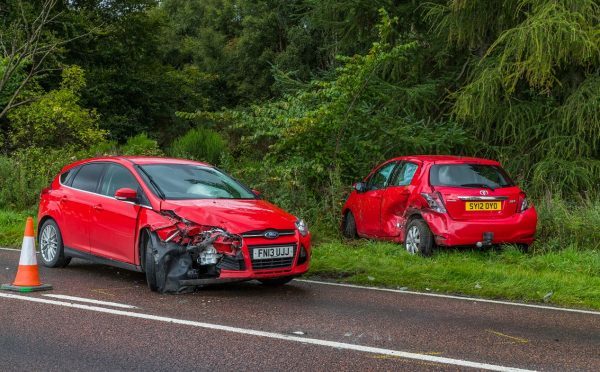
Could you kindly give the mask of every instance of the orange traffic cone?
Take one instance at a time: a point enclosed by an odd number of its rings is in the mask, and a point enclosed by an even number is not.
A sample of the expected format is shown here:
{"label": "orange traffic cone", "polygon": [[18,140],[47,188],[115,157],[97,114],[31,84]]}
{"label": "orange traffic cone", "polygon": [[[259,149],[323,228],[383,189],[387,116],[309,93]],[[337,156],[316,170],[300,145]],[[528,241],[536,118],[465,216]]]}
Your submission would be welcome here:
{"label": "orange traffic cone", "polygon": [[41,283],[36,259],[34,231],[32,218],[28,216],[25,230],[18,269],[16,277],[12,284],[3,284],[0,289],[22,292],[28,292],[52,289],[51,285]]}

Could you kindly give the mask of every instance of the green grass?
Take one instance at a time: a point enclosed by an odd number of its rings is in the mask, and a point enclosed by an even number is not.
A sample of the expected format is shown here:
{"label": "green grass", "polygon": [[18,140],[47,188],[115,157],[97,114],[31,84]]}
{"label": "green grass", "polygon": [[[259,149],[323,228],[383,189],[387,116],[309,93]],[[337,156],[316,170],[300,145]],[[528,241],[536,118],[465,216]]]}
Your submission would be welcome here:
{"label": "green grass", "polygon": [[408,290],[427,291],[531,302],[543,302],[544,297],[552,292],[547,302],[554,305],[600,309],[600,251],[594,250],[581,251],[571,248],[540,254],[526,254],[510,247],[497,251],[452,250],[438,251],[432,257],[410,256],[397,244],[360,241],[350,243],[331,242],[316,245],[313,249],[311,276],[351,283],[398,288],[404,287]]}
{"label": "green grass", "polygon": [[0,247],[10,247],[19,248],[22,243],[26,220],[28,216],[34,217],[34,224],[35,222],[37,213],[34,211],[27,211],[19,212],[0,210]]}

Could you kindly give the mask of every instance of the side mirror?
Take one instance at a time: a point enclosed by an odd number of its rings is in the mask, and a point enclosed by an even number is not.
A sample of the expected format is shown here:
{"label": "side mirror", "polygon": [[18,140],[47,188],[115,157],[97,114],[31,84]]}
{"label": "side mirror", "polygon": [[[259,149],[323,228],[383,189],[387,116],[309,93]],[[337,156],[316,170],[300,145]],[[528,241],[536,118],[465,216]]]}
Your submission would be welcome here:
{"label": "side mirror", "polygon": [[264,198],[263,197],[262,194],[259,190],[253,189],[251,190],[254,195],[260,199]]}
{"label": "side mirror", "polygon": [[116,200],[135,202],[137,202],[138,197],[137,192],[138,191],[128,188],[120,188],[115,191],[115,195],[114,196]]}
{"label": "side mirror", "polygon": [[365,192],[366,190],[366,184],[363,182],[358,182],[354,184],[354,189],[359,193]]}

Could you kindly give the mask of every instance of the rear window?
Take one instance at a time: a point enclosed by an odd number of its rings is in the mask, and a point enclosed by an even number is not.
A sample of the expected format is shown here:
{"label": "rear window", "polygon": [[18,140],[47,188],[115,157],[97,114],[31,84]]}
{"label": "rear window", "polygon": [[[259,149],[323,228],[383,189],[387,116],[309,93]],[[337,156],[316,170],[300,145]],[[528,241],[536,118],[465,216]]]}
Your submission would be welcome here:
{"label": "rear window", "polygon": [[75,176],[72,182],[71,187],[82,190],[91,192],[95,192],[97,187],[98,181],[105,165],[101,163],[90,163],[82,166]]}
{"label": "rear window", "polygon": [[514,186],[513,182],[502,168],[492,165],[470,164],[436,164],[431,167],[430,174],[430,182],[432,186],[441,186],[468,187],[479,188],[483,187],[492,189],[504,187]]}

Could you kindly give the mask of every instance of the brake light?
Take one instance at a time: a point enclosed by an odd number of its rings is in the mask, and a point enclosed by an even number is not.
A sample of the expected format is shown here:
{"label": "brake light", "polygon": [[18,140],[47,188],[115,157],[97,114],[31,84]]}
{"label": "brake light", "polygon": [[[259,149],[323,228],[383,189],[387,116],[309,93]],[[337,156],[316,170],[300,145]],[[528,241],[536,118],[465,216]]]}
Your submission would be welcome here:
{"label": "brake light", "polygon": [[442,200],[442,197],[440,193],[436,191],[437,192],[429,193],[424,193],[426,192],[421,193],[421,194],[427,202],[429,207],[430,208],[435,211],[441,213],[446,213],[446,209]]}
{"label": "brake light", "polygon": [[530,205],[524,193],[521,193],[518,200],[517,212],[520,213],[525,211],[526,210],[530,207]]}

